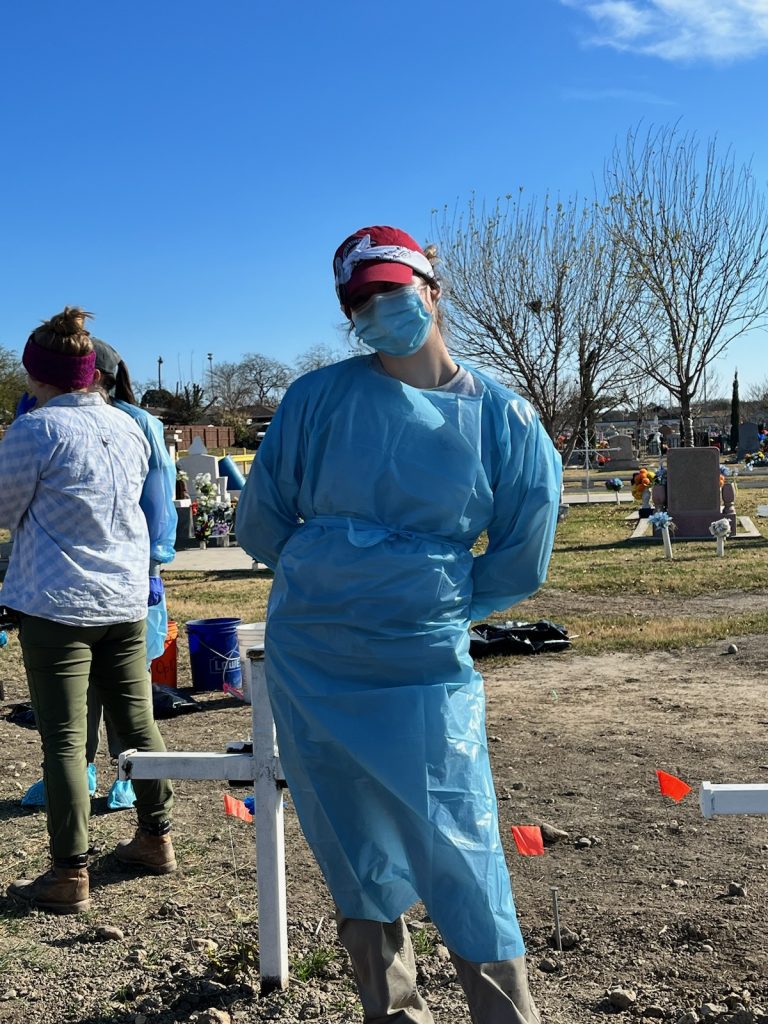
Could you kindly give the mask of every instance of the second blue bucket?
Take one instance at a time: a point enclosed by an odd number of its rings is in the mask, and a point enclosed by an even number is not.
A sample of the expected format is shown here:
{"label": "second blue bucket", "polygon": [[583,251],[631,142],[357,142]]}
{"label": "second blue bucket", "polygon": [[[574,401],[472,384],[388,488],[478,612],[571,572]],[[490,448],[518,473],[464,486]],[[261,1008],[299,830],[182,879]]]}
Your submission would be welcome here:
{"label": "second blue bucket", "polygon": [[223,690],[226,685],[241,689],[242,683],[237,627],[241,622],[241,618],[214,618],[188,621],[185,626],[188,638],[193,689],[197,691]]}

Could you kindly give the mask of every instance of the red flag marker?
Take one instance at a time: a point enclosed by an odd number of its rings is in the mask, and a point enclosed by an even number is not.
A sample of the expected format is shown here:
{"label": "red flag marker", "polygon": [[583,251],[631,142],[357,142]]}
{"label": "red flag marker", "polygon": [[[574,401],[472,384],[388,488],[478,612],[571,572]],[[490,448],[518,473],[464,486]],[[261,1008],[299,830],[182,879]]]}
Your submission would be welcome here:
{"label": "red flag marker", "polygon": [[539,826],[511,826],[511,829],[519,854],[526,856],[544,855],[543,837]]}
{"label": "red flag marker", "polygon": [[247,822],[253,821],[253,816],[242,801],[234,798],[228,794],[223,794],[225,813],[232,816],[237,817]]}
{"label": "red flag marker", "polygon": [[679,802],[691,791],[691,787],[682,780],[675,776],[660,770],[656,770],[660,791],[663,796],[667,796]]}

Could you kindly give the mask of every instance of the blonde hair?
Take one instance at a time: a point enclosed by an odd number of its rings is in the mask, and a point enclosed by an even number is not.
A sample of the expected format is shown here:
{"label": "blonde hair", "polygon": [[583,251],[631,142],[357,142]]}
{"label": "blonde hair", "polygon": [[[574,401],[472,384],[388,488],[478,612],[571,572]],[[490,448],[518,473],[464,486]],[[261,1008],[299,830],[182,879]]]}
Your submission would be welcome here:
{"label": "blonde hair", "polygon": [[37,345],[46,350],[73,356],[81,356],[86,355],[93,350],[90,333],[85,326],[86,319],[92,318],[93,314],[78,307],[66,306],[62,312],[56,314],[31,333],[30,338]]}
{"label": "blonde hair", "polygon": [[[442,288],[440,280],[436,272],[436,265],[439,261],[438,247],[433,243],[430,243],[424,246],[424,254],[432,266],[433,278],[429,282],[431,286],[437,288],[442,292]],[[443,329],[444,325],[444,316],[442,306],[438,303],[435,304],[435,318],[438,328]]]}

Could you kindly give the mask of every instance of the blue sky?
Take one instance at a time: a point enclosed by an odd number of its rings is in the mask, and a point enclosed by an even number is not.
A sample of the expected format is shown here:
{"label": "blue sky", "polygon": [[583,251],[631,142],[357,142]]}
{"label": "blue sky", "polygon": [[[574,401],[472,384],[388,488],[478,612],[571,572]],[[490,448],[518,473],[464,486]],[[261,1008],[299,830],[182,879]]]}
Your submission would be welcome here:
{"label": "blue sky", "polygon": [[[589,193],[614,142],[639,122],[674,123],[732,146],[739,160],[752,161],[759,182],[768,182],[765,92],[768,16],[764,0],[447,0],[431,5],[350,2],[266,4],[258,0],[139,0],[123,3],[42,0],[33,4],[5,4],[0,15],[2,159],[0,166],[0,236],[4,306],[0,343],[19,351],[32,326],[67,303],[83,305],[97,314],[92,330],[121,350],[135,379],[157,378],[157,356],[163,356],[163,384],[204,377],[209,351],[216,363],[256,351],[289,362],[315,344],[342,344],[331,272],[332,251],[348,233],[368,223],[394,223],[427,242],[433,210],[465,205],[471,193],[489,201],[523,186],[529,195]],[[718,368],[724,394],[737,364],[743,384],[763,379],[764,334],[735,343]]]}

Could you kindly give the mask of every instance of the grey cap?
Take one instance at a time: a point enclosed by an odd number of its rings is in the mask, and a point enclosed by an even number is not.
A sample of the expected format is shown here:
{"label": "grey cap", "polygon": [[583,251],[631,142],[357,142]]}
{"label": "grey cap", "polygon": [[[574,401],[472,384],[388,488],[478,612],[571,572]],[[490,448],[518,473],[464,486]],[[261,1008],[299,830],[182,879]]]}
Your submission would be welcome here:
{"label": "grey cap", "polygon": [[96,354],[96,368],[102,372],[108,374],[115,379],[118,371],[118,366],[122,359],[119,353],[112,347],[102,340],[95,337],[90,337]]}

